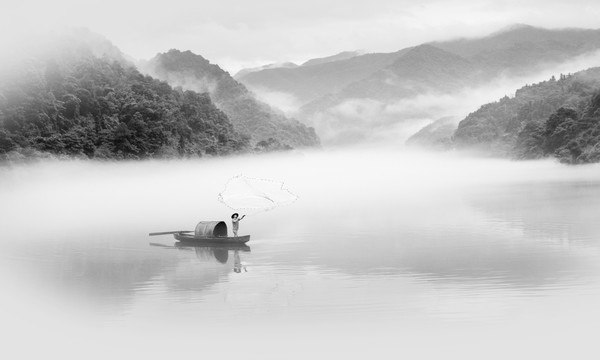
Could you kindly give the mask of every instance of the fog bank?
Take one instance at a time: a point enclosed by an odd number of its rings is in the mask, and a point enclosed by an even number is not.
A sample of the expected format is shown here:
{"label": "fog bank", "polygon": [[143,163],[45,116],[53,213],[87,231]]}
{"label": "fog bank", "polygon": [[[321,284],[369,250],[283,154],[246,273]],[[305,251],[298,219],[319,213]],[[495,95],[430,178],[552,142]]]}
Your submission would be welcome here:
{"label": "fog bank", "polygon": [[[228,357],[264,358],[270,356],[303,359],[318,351],[383,356],[395,350],[392,338],[410,339],[403,353],[442,357],[446,348],[459,349],[463,358],[504,358],[519,348],[520,353],[572,354],[572,346],[589,351],[593,330],[585,327],[599,318],[596,306],[600,293],[596,293],[598,232],[595,216],[600,206],[595,190],[600,186],[600,165],[566,166],[550,160],[521,162],[473,157],[456,153],[430,153],[379,147],[364,147],[357,149],[315,151],[193,160],[128,162],[50,161],[0,168],[0,258],[0,287],[6,295],[0,302],[3,319],[1,328],[11,341],[0,351],[9,357],[60,354],[64,358],[142,356],[150,359],[198,352],[198,337],[212,345],[200,353]],[[252,234],[251,252],[238,254],[247,262],[248,272],[234,273],[229,267],[233,261],[218,263],[211,254],[172,248],[172,237],[147,237],[148,232],[192,229],[199,220],[228,220],[232,211],[217,200],[229,180],[237,175],[278,180],[299,197],[295,202],[245,217],[240,226],[240,234]],[[243,335],[234,348],[230,347],[232,329]],[[306,347],[293,352],[300,338]],[[527,336],[533,333],[542,336],[543,342]],[[161,243],[164,247],[150,247],[149,242]],[[561,346],[548,346],[549,338]],[[506,352],[489,352],[497,346]],[[469,346],[459,346],[468,337]],[[38,346],[30,347],[33,336]]]}
{"label": "fog bank", "polygon": [[198,220],[228,219],[230,210],[217,201],[217,196],[229,179],[241,173],[249,177],[273,179],[284,182],[299,199],[295,204],[256,216],[256,222],[274,222],[279,226],[303,223],[285,218],[287,211],[313,213],[314,202],[336,206],[345,204],[362,213],[360,209],[388,205],[391,198],[420,200],[435,199],[432,194],[442,194],[455,188],[541,181],[595,181],[600,165],[569,167],[551,160],[518,162],[507,160],[470,157],[456,153],[434,153],[407,151],[392,147],[386,148],[360,147],[356,150],[312,151],[255,156],[173,161],[109,162],[79,161],[52,161],[0,168],[0,217],[6,221],[1,230],[3,239],[17,238],[24,228],[30,233],[60,236],[66,232],[108,230],[115,228],[144,233],[148,232],[192,227]]}

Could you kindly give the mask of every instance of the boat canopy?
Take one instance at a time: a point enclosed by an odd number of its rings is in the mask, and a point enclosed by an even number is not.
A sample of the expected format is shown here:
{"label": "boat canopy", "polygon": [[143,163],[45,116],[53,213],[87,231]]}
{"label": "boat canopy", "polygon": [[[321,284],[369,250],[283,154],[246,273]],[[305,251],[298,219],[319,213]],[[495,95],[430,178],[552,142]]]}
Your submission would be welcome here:
{"label": "boat canopy", "polygon": [[195,237],[209,236],[213,237],[218,236],[222,236],[226,237],[228,234],[227,226],[225,222],[221,221],[202,221],[197,224],[195,231]]}

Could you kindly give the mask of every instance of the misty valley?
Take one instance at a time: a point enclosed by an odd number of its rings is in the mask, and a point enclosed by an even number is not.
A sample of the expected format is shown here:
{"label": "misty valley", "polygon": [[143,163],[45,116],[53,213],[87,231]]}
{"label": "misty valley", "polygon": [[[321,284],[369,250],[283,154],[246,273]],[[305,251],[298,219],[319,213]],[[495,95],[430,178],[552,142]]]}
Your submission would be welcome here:
{"label": "misty valley", "polygon": [[171,50],[146,61],[133,62],[106,39],[87,30],[58,33],[16,54],[14,60],[2,66],[0,89],[0,157],[4,163],[39,158],[144,159],[187,158],[285,151],[296,149],[382,143],[426,147],[443,151],[460,150],[513,159],[534,159],[550,157],[572,164],[597,162],[600,158],[599,92],[597,60],[600,49],[599,30],[566,29],[550,30],[522,25],[505,29],[484,37],[427,43],[390,53],[344,52],[334,56],[310,60],[300,65],[287,63],[242,70],[233,77],[217,65],[190,51]]}

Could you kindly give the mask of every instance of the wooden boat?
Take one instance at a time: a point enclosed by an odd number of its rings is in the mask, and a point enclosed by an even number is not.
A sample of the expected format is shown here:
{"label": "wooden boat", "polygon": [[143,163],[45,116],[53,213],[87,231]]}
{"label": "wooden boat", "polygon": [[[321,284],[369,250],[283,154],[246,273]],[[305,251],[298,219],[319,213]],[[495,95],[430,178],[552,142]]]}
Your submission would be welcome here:
{"label": "wooden boat", "polygon": [[248,235],[233,237],[228,236],[227,227],[226,223],[222,221],[200,221],[197,225],[194,231],[173,231],[149,233],[150,236],[173,234],[176,240],[186,244],[246,244],[250,239],[250,235]]}
{"label": "wooden boat", "polygon": [[197,243],[195,244],[200,244],[204,243],[209,244],[243,244],[247,243],[250,239],[250,235],[240,236],[236,237],[220,236],[197,236],[193,234],[179,233],[173,234],[175,239],[183,243],[190,244]]}
{"label": "wooden boat", "polygon": [[168,245],[161,243],[149,243],[150,246],[154,246],[169,249],[173,249],[177,248],[182,249],[216,249],[247,252],[251,252],[251,247],[243,243],[223,243],[201,242],[177,241],[172,245]]}
{"label": "wooden boat", "polygon": [[197,242],[182,241],[178,241],[174,243],[174,247],[179,248],[207,249],[211,249],[213,250],[218,249],[235,251],[250,252],[251,248],[244,243],[219,243]]}

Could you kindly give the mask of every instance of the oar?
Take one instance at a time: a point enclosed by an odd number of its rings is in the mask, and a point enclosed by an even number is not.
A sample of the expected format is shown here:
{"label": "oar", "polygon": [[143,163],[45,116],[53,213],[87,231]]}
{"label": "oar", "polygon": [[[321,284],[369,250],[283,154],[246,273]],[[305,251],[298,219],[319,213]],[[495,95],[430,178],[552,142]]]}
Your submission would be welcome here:
{"label": "oar", "polygon": [[190,233],[195,231],[169,231],[167,232],[159,232],[149,233],[149,236],[165,235],[169,234],[184,233]]}

